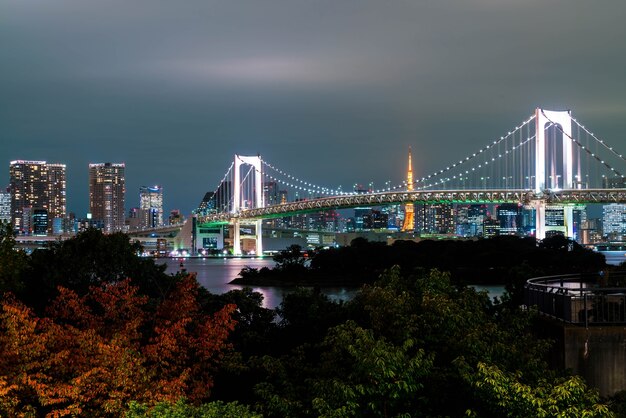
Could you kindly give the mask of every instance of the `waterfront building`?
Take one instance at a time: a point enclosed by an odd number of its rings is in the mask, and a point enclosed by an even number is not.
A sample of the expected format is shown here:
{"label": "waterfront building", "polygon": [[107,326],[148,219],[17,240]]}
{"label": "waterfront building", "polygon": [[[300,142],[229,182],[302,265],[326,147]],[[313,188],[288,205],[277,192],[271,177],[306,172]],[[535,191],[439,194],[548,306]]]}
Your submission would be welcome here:
{"label": "waterfront building", "polygon": [[163,188],[160,186],[154,186],[152,187],[140,186],[140,202],[141,228],[151,228],[163,226]]}
{"label": "waterfront building", "polygon": [[420,235],[437,234],[441,234],[446,235],[455,233],[455,214],[453,204],[445,203],[436,203],[434,204],[420,204],[415,206],[414,217],[416,230]]}
{"label": "waterfront building", "polygon": [[36,208],[38,209],[33,209],[32,214],[32,234],[34,235],[43,236],[47,235],[48,229],[48,212],[46,209]]}
{"label": "waterfront building", "polygon": [[366,225],[365,220],[368,219],[368,223],[371,216],[372,208],[366,207],[358,207],[354,209],[354,225],[355,231],[362,231],[366,229],[371,229],[371,225],[369,224]]}
{"label": "waterfront building", "polygon": [[623,240],[624,235],[626,235],[626,204],[620,204],[616,203],[614,204],[608,204],[603,206],[603,216],[602,220],[603,230],[603,235],[612,239]]}
{"label": "waterfront building", "polygon": [[498,235],[520,235],[522,232],[522,205],[511,203],[496,205],[496,218],[499,223]]}
{"label": "waterfront building", "polygon": [[[404,219],[402,227],[402,231],[409,232],[414,232],[416,227],[414,214],[415,206],[412,202],[408,204],[404,205]],[[413,191],[413,179],[412,160],[411,147],[409,147],[408,159],[407,182],[407,191]]]}
{"label": "waterfront building", "polygon": [[6,191],[0,191],[0,223],[7,223],[11,222],[11,196],[10,192]]}
{"label": "waterfront building", "polygon": [[529,236],[535,236],[536,232],[536,209],[532,206],[525,206],[522,210],[522,224],[523,234]]}
{"label": "waterfront building", "polygon": [[463,237],[477,237],[483,235],[483,222],[488,213],[488,207],[484,204],[476,204],[466,205],[458,204],[455,209],[456,215],[456,234]]}
{"label": "waterfront building", "polygon": [[574,206],[572,213],[573,231],[574,235],[573,239],[580,243],[582,240],[582,233],[581,235],[582,225],[587,221],[587,216],[586,205],[581,204]]}
{"label": "waterfront building", "polygon": [[142,220],[141,212],[139,207],[134,207],[128,210],[128,215],[126,221],[126,225],[129,231],[135,231],[141,228]]}
{"label": "waterfront building", "polygon": [[561,205],[547,205],[545,209],[545,215],[546,237],[557,235],[565,235],[566,231],[565,214],[565,208]]}
{"label": "waterfront building", "polygon": [[381,208],[381,213],[387,217],[387,229],[394,231],[399,231],[403,224],[404,217],[404,213],[400,205],[389,205]]}
{"label": "waterfront building", "polygon": [[108,233],[125,230],[125,163],[94,163],[89,165],[89,204],[92,224]]}
{"label": "waterfront building", "polygon": [[183,215],[179,209],[174,209],[170,211],[170,214],[168,218],[168,224],[171,225],[178,225],[184,223],[185,219]]}
{"label": "waterfront building", "polygon": [[483,236],[486,238],[491,238],[496,236],[500,234],[499,233],[500,224],[499,220],[489,217],[484,220],[483,225]]}
{"label": "waterfront building", "polygon": [[263,182],[263,190],[264,202],[265,206],[277,205],[281,203],[280,198],[278,187],[278,183],[274,181]]}
{"label": "waterfront building", "polygon": [[206,215],[208,214],[215,213],[215,209],[216,201],[214,197],[216,193],[212,192],[206,192],[203,198],[194,213]]}
{"label": "waterfront building", "polygon": [[[32,232],[32,228],[30,216],[34,214],[33,210],[45,210],[47,214],[46,234],[52,232],[52,221],[57,218],[63,219],[66,214],[66,164],[49,163],[41,161],[15,160],[10,162],[10,185],[9,189],[11,198],[11,220],[15,231],[20,234],[28,234]],[[28,213],[24,214],[25,208],[29,208]]]}

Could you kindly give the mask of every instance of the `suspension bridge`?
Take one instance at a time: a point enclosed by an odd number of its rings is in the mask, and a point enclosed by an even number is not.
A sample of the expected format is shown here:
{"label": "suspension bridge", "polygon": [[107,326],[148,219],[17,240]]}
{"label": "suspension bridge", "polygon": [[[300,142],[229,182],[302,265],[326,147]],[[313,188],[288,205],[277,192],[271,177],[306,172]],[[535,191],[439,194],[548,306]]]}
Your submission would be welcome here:
{"label": "suspension bridge", "polygon": [[[405,205],[412,214],[412,204],[432,204],[443,203],[466,204],[516,203],[535,209],[536,238],[543,239],[548,231],[557,229],[569,237],[573,237],[572,212],[575,205],[587,203],[626,203],[626,185],[624,175],[626,164],[625,157],[573,117],[571,111],[554,111],[537,108],[532,115],[501,137],[487,141],[482,148],[438,170],[420,178],[413,178],[411,165],[405,182],[379,190],[350,191],[318,185],[288,173],[258,156],[236,156],[212,194],[210,202],[197,216],[198,225],[210,226],[227,223],[233,225],[233,254],[241,254],[241,227],[245,225],[253,228],[257,254],[262,254],[262,219],[290,216],[296,214],[348,208],[393,205]],[[563,209],[564,224],[557,227],[546,223],[546,209],[556,206]],[[289,191],[298,196],[295,200],[289,198]],[[267,189],[281,187],[280,193]]]}

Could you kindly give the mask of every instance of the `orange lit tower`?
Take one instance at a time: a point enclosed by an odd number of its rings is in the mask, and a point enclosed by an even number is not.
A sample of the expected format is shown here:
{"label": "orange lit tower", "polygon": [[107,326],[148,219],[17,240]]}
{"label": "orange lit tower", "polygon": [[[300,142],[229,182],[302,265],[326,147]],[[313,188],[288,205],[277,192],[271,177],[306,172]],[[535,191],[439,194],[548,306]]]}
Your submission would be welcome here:
{"label": "orange lit tower", "polygon": [[[409,203],[404,206],[405,211],[404,222],[402,227],[402,231],[414,231],[414,203]],[[408,161],[407,184],[407,190],[412,192],[413,188],[413,175],[412,164],[411,147],[409,147]]]}

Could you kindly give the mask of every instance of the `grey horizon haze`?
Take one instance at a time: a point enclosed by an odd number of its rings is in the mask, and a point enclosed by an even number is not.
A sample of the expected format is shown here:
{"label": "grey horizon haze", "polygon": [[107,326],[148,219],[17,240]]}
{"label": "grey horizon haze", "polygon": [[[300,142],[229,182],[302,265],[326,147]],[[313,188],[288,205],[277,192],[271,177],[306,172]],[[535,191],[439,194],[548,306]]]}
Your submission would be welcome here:
{"label": "grey horizon haze", "polygon": [[475,0],[461,1],[288,0],[170,1],[152,0],[0,0],[0,165],[0,187],[8,185],[9,161],[19,159],[67,163],[68,209],[82,218],[88,209],[88,164],[94,162],[126,162],[127,208],[139,205],[139,186],[163,185],[165,210],[180,209],[187,215],[219,181],[236,154],[257,155],[301,179],[325,186],[349,188],[355,183],[398,184],[405,178],[407,147],[412,146],[415,177],[426,175],[483,147],[528,118],[536,107],[572,110],[575,117],[602,139],[626,155],[626,1]]}

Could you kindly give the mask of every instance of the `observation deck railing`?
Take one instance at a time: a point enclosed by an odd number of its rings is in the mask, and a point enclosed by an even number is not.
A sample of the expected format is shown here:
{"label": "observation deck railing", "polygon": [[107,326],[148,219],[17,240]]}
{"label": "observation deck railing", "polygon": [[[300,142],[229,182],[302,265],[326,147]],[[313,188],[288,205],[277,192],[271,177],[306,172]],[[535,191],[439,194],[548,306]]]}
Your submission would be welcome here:
{"label": "observation deck railing", "polygon": [[626,272],[604,272],[589,274],[570,274],[540,277],[529,279],[525,285],[524,298],[526,306],[536,306],[541,313],[565,322],[587,326],[599,325],[626,324],[626,287],[607,287],[601,285],[617,279],[621,283],[626,283]]}

